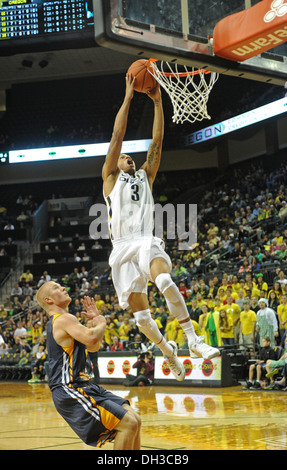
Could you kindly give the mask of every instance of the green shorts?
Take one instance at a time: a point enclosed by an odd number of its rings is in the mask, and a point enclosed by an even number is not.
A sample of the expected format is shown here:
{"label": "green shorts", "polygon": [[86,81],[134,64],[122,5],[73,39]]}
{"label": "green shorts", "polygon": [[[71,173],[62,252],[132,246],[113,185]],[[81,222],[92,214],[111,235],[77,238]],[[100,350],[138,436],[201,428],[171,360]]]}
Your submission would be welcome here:
{"label": "green shorts", "polygon": [[272,369],[275,369],[279,367],[284,367],[285,365],[285,360],[280,360],[274,361],[274,360],[270,362],[269,365]]}

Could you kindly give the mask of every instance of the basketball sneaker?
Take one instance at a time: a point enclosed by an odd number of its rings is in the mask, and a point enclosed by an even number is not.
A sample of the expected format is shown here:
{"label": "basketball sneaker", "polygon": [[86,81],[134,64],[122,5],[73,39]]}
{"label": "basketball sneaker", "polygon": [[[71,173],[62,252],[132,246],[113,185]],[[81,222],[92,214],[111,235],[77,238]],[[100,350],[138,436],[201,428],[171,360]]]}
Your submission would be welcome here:
{"label": "basketball sneaker", "polygon": [[190,357],[192,358],[196,358],[201,357],[206,360],[209,359],[219,356],[220,356],[220,352],[219,349],[218,349],[206,344],[204,341],[204,337],[199,337],[195,343],[189,345]]}
{"label": "basketball sneaker", "polygon": [[269,378],[273,377],[274,375],[278,374],[279,370],[277,369],[275,369],[265,374],[266,377]]}
{"label": "basketball sneaker", "polygon": [[172,356],[164,356],[165,359],[169,367],[177,381],[183,381],[185,377],[185,369],[183,364],[178,360],[177,355],[178,348],[176,343],[173,341],[168,341],[168,344],[173,348],[173,352]]}
{"label": "basketball sneaker", "polygon": [[242,388],[244,389],[242,390],[249,390],[253,385],[254,384],[250,381],[248,380],[246,382],[246,386]]}

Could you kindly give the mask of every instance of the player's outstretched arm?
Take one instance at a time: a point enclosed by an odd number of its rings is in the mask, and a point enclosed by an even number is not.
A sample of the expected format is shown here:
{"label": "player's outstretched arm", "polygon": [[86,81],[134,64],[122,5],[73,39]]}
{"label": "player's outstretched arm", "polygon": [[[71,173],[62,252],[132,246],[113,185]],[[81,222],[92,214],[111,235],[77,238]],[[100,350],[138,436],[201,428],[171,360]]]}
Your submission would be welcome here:
{"label": "player's outstretched arm", "polygon": [[134,95],[134,80],[130,74],[126,74],[126,87],[125,96],[122,104],[116,116],[114,124],[113,131],[108,152],[102,171],[102,176],[104,183],[106,182],[109,177],[117,174],[118,169],[117,165],[119,156],[120,156],[122,144],[125,134],[127,126],[127,123],[130,106],[131,101]]}
{"label": "player's outstretched arm", "polygon": [[147,95],[153,100],[154,106],[154,117],[152,135],[152,140],[149,147],[146,161],[142,167],[146,172],[151,184],[154,182],[158,169],[159,169],[162,151],[162,145],[164,134],[164,116],[162,102],[161,92],[159,83],[156,88],[151,92]]}

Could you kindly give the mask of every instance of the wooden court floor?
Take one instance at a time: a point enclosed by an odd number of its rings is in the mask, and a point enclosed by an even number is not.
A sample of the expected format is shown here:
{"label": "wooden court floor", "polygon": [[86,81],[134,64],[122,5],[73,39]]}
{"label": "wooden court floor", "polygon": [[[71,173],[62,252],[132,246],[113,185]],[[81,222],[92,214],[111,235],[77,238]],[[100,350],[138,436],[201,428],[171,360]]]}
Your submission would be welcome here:
{"label": "wooden court floor", "polygon": [[[242,391],[241,386],[220,389],[158,386],[126,388],[120,385],[103,385],[104,387],[130,400],[131,405],[138,411],[142,419],[142,440],[141,447],[142,451],[162,450],[287,450],[287,393],[276,391]],[[57,413],[53,405],[48,385],[44,384],[30,384],[19,382],[0,382],[0,450],[94,450],[98,452],[112,450],[112,442],[100,449],[85,446]]]}

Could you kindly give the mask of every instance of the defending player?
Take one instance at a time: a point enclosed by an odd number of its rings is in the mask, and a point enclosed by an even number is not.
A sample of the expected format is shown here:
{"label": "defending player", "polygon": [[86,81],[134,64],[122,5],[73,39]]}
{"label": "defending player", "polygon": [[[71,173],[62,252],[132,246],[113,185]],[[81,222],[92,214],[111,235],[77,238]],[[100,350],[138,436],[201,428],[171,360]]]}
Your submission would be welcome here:
{"label": "defending player", "polygon": [[114,440],[114,450],[140,450],[140,418],[129,405],[128,401],[117,396],[98,385],[90,382],[91,377],[87,374],[86,367],[87,351],[97,352],[106,327],[106,320],[98,311],[93,300],[86,296],[82,302],[87,312],[83,312],[88,319],[87,326],[82,325],[68,310],[71,299],[63,286],[50,280],[42,285],[36,295],[39,305],[47,312],[50,317],[47,327],[47,342],[49,362],[49,384],[56,409],[81,439],[87,444],[91,446],[101,447],[106,441]]}
{"label": "defending player", "polygon": [[147,295],[147,285],[149,280],[154,282],[165,298],[170,312],[176,317],[187,336],[190,350],[191,357],[202,357],[206,359],[219,355],[219,350],[207,345],[196,335],[182,296],[170,276],[171,262],[169,257],[164,250],[163,241],[153,236],[153,213],[154,203],[152,193],[152,188],[160,163],[164,130],[164,119],[160,88],[159,84],[148,96],[154,101],[154,114],[152,136],[152,140],[148,150],[146,161],[140,169],[136,170],[134,160],[129,156],[121,153],[122,143],[126,130],[130,104],[134,94],[134,79],[127,73],[125,97],[116,117],[109,149],[102,171],[104,197],[107,205],[109,221],[110,236],[113,244],[113,248],[109,261],[112,271],[113,282],[122,308],[129,306],[132,310],[138,326],[144,335],[159,347],[166,359],[176,379],[180,381],[184,379],[185,373],[184,367],[177,358],[177,344],[172,341],[167,342],[160,332],[150,313]]}

